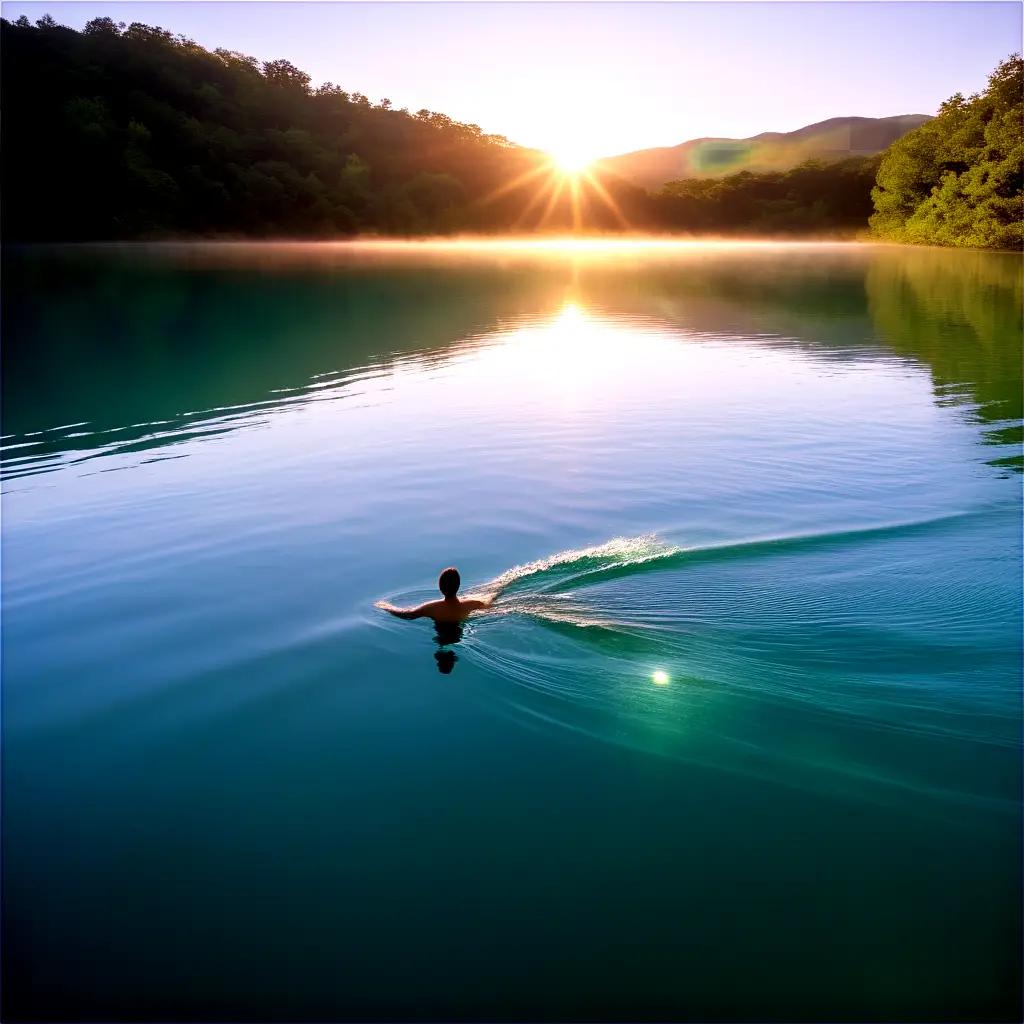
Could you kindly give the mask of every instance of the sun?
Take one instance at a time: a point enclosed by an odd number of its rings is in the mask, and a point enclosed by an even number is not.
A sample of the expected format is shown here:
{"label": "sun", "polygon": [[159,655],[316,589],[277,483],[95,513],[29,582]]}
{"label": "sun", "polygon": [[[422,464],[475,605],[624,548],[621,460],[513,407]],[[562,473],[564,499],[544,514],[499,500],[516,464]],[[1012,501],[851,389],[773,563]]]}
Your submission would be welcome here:
{"label": "sun", "polygon": [[527,170],[500,185],[482,200],[486,203],[516,192],[525,193],[525,203],[513,227],[529,223],[538,228],[544,228],[556,212],[561,218],[567,208],[571,211],[573,233],[579,233],[592,207],[601,204],[622,228],[628,229],[630,224],[616,201],[614,192],[605,186],[605,162],[592,142],[581,134],[568,139],[561,139],[553,146],[534,150],[538,158],[530,160]]}
{"label": "sun", "polygon": [[585,172],[594,159],[592,155],[579,147],[567,144],[547,151],[557,170],[565,175],[579,175]]}

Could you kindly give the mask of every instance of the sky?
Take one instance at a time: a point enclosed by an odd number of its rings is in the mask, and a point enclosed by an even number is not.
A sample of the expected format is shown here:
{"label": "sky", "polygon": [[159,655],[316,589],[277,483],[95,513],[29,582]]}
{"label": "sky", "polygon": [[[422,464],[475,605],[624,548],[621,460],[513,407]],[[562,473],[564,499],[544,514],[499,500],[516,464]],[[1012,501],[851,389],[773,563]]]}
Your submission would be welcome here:
{"label": "sky", "polygon": [[315,85],[324,81],[414,110],[429,108],[532,147],[598,157],[705,136],[744,138],[765,131],[789,131],[833,116],[931,113],[954,92],[979,92],[996,62],[1021,48],[1022,6],[1019,2],[772,2],[444,3],[244,2],[16,2],[2,3],[4,18],[51,16],[74,29],[96,16],[158,25],[191,38],[207,48],[226,47],[266,60],[284,57],[311,75]]}

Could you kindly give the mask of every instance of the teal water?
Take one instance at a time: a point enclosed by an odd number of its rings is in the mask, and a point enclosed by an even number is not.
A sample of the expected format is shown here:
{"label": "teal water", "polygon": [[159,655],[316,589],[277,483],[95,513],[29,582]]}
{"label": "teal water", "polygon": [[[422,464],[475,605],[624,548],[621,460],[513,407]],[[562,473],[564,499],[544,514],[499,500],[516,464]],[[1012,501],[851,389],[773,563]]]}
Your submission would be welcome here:
{"label": "teal water", "polygon": [[[1013,255],[859,246],[510,247],[170,246],[11,251],[3,259],[3,1011],[7,1020],[1015,1020],[1021,1013],[1021,266]],[[494,614],[470,620],[458,641],[377,612],[374,601],[430,598],[438,570],[456,563],[469,590],[504,583]]]}

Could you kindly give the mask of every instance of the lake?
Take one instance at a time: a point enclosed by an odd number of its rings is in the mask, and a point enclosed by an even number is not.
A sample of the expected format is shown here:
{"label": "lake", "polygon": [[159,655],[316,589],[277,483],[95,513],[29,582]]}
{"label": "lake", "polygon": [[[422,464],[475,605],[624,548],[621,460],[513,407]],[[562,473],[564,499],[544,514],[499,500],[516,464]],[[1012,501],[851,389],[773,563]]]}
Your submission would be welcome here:
{"label": "lake", "polygon": [[[3,328],[3,875],[6,1020],[1016,1020],[1021,1012],[1021,263],[1017,255],[841,244],[167,244],[5,252]],[[409,604],[435,596],[438,571],[458,565],[467,591],[503,582],[493,613],[472,618],[459,638],[382,614],[377,599]]]}

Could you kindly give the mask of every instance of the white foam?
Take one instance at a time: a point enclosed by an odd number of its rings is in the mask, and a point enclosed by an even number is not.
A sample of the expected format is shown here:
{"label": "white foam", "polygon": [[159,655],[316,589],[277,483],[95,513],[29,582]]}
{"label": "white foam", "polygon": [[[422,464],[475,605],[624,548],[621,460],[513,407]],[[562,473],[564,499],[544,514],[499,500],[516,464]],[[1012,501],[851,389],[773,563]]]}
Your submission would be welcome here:
{"label": "white foam", "polygon": [[652,533],[635,537],[616,537],[602,544],[586,548],[565,550],[538,560],[510,568],[482,588],[486,591],[505,589],[529,577],[563,568],[568,568],[580,562],[593,561],[600,563],[602,567],[637,564],[677,553],[681,549],[662,540]]}

